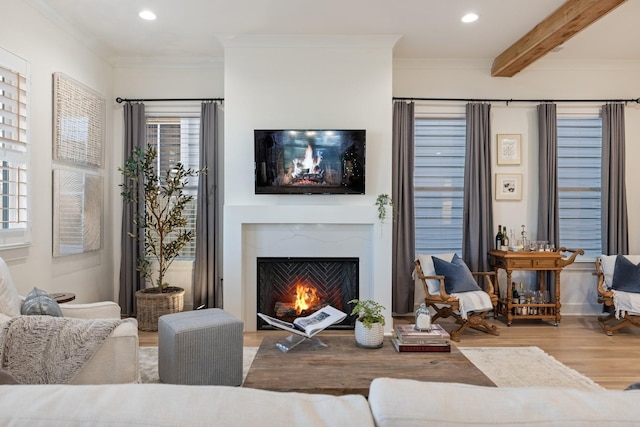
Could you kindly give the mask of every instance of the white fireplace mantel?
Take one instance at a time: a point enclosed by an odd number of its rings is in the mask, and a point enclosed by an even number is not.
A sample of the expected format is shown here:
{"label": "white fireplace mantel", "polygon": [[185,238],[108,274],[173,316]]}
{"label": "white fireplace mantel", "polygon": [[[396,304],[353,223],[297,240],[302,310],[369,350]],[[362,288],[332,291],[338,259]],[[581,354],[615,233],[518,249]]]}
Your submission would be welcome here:
{"label": "white fireplace mantel", "polygon": [[258,256],[299,257],[358,257],[360,261],[360,299],[374,299],[387,308],[387,328],[389,333],[391,325],[391,229],[390,223],[379,223],[375,206],[263,206],[224,206],[224,258],[223,269],[224,309],[243,321],[246,331],[256,331],[256,313],[257,283],[256,262]]}

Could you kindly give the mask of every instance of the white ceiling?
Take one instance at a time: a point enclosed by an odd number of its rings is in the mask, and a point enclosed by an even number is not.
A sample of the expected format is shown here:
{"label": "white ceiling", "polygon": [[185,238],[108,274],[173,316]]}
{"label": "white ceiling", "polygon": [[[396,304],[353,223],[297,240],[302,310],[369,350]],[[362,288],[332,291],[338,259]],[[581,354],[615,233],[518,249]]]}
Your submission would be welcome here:
{"label": "white ceiling", "polygon": [[[95,49],[107,59],[115,62],[130,59],[200,59],[222,58],[225,53],[219,38],[230,35],[401,35],[394,49],[394,58],[444,58],[493,59],[562,4],[565,0],[27,0],[37,9]],[[548,54],[560,59],[616,60],[640,60],[640,33],[637,29],[637,20],[640,16],[640,0],[629,0],[567,42],[560,51]],[[137,13],[144,8],[152,9],[158,17],[156,21],[142,21]],[[471,10],[481,17],[473,24],[461,24],[460,17]]]}

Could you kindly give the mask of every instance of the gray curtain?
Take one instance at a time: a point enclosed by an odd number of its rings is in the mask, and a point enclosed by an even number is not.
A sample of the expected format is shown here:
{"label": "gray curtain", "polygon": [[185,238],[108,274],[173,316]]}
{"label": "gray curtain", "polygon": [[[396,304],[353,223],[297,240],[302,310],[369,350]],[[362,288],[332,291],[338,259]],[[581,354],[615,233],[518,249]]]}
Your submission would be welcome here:
{"label": "gray curtain", "polygon": [[[144,201],[143,188],[139,188],[139,201],[137,205],[124,203],[123,205],[121,235],[121,250],[120,273],[119,300],[122,317],[136,317],[135,293],[143,287],[144,279],[142,275],[136,268],[138,258],[144,254],[144,243],[132,238],[129,234],[138,234],[134,221],[139,210],[144,208]],[[145,106],[141,103],[124,103],[124,159],[131,157],[134,147],[144,147],[146,143],[146,129]]]}
{"label": "gray curtain", "polygon": [[415,257],[414,203],[413,192],[414,152],[414,102],[395,102],[393,109],[392,164],[392,197],[395,206],[393,219],[392,248],[392,282],[393,296],[392,300],[393,312],[400,314],[414,312],[414,291],[415,285],[412,278],[413,264]]}
{"label": "gray curtain", "polygon": [[[558,186],[558,168],[557,119],[556,104],[550,103],[537,105],[539,146],[538,173],[538,186],[539,190],[538,207],[537,240],[548,241],[558,247],[560,246],[559,227]],[[549,273],[546,278],[547,290],[553,293],[555,284],[554,273]]]}
{"label": "gray curtain", "polygon": [[491,142],[490,111],[491,105],[486,103],[468,103],[466,107],[466,147],[464,181],[462,257],[472,271],[490,271],[488,252],[493,246],[493,222],[492,203],[493,199],[491,169]]}
{"label": "gray curtain", "polygon": [[539,200],[538,207],[537,240],[548,241],[558,247],[560,243],[559,238],[558,184],[557,135],[557,121],[556,104],[550,103],[537,105],[539,145],[538,174]]}
{"label": "gray curtain", "polygon": [[206,168],[206,173],[199,174],[196,221],[196,245],[194,269],[194,281],[193,300],[194,308],[222,308],[222,289],[219,264],[220,253],[219,248],[220,235],[219,230],[219,209],[217,180],[218,172],[217,164],[218,160],[218,103],[204,102],[201,109],[200,144],[200,168]]}
{"label": "gray curtain", "polygon": [[603,105],[602,110],[602,188],[602,204],[601,208],[602,216],[602,250],[605,255],[628,254],[628,225],[625,174],[625,130],[624,105],[620,103]]}

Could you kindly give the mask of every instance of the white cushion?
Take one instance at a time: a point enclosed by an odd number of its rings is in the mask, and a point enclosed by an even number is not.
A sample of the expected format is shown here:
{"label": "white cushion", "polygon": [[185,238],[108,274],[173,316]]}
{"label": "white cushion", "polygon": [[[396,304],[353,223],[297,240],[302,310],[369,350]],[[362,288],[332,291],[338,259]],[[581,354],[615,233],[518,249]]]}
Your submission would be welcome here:
{"label": "white cushion", "polygon": [[[424,275],[427,276],[432,276],[436,275],[434,265],[432,259],[432,255],[438,258],[446,261],[451,262],[455,253],[446,253],[444,254],[426,255],[418,254],[417,257],[419,261]],[[426,279],[427,287],[430,294],[435,295],[439,295],[440,291],[440,281],[436,279]]]}
{"label": "white cushion", "polygon": [[0,257],[0,312],[11,317],[19,316],[22,302],[10,274],[8,267],[3,259]]}
{"label": "white cushion", "polygon": [[377,427],[468,426],[565,426],[569,427],[614,425],[635,426],[640,418],[640,391],[605,390],[601,391],[584,391],[570,388],[554,387],[487,387],[456,383],[426,382],[404,379],[376,378],[371,383],[368,399]]}
{"label": "white cushion", "polygon": [[0,387],[0,425],[77,427],[88,426],[114,427],[119,426],[343,426],[355,425],[365,427],[375,427],[366,397],[359,395],[334,396],[330,395],[269,391],[243,387],[152,384],[120,384],[116,385],[28,385]]}
{"label": "white cushion", "polygon": [[121,318],[121,308],[117,303],[110,301],[103,301],[101,302],[75,304],[77,303],[66,303],[60,304],[63,316],[68,317],[88,319],[99,319],[103,318],[107,319],[112,318]]}
{"label": "white cushion", "polygon": [[0,326],[4,323],[10,320],[11,320],[12,317],[6,315],[2,313],[0,313]]}
{"label": "white cushion", "polygon": [[[615,268],[615,264],[617,255],[603,255],[600,257],[601,265],[604,277],[604,289],[610,289],[612,285],[613,277]],[[640,261],[640,255],[622,255],[626,258],[633,263],[637,265]]]}

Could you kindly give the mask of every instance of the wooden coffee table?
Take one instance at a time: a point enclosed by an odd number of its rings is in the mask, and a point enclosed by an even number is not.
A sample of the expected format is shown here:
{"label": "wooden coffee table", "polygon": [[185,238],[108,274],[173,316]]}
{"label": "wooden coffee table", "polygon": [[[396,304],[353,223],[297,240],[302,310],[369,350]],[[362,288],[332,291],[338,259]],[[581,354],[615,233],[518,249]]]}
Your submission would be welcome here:
{"label": "wooden coffee table", "polygon": [[363,349],[356,346],[352,333],[347,335],[327,335],[323,333],[318,336],[327,346],[326,348],[315,346],[309,341],[305,341],[287,353],[282,353],[274,344],[287,335],[264,337],[242,387],[288,392],[320,393],[334,395],[357,394],[368,396],[370,382],[377,377],[401,378],[435,382],[454,382],[495,387],[494,383],[478,369],[453,344],[450,353],[400,353],[395,350],[389,336],[385,338],[384,346],[379,349]]}

